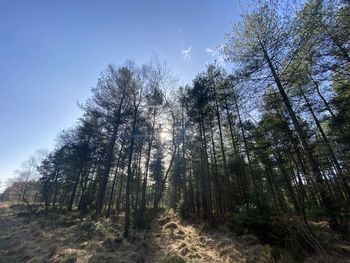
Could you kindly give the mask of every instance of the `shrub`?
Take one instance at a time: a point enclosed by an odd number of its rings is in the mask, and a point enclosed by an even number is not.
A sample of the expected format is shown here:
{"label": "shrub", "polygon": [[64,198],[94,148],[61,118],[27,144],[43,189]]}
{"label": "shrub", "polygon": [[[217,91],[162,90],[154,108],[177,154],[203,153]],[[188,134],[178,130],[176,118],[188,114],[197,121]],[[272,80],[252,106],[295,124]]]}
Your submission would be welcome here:
{"label": "shrub", "polygon": [[[247,205],[239,210],[239,213],[236,213],[231,224],[231,228],[237,235],[252,235],[257,237],[263,244],[267,244],[272,246],[275,248],[273,254],[275,258],[286,258],[293,257],[295,261],[298,258],[303,257],[305,251],[314,251],[318,248],[310,243],[310,233],[299,219],[267,208],[261,209],[251,205]],[[286,251],[291,252],[286,254]]]}
{"label": "shrub", "polygon": [[178,216],[184,219],[185,217],[186,219],[186,209],[185,202],[182,200],[181,200],[177,203],[176,207],[176,211],[175,211]]}
{"label": "shrub", "polygon": [[108,231],[102,222],[98,221],[97,222],[90,219],[85,219],[79,226],[80,230],[85,234],[87,238],[91,239],[95,237],[104,237]]}
{"label": "shrub", "polygon": [[248,205],[239,209],[240,213],[236,213],[233,219],[233,223],[231,225],[232,229],[239,235],[246,234],[251,234],[259,238],[260,241],[267,244],[278,245],[285,240],[288,235],[288,224],[285,219],[282,215],[272,211],[268,209],[259,209],[252,205]]}

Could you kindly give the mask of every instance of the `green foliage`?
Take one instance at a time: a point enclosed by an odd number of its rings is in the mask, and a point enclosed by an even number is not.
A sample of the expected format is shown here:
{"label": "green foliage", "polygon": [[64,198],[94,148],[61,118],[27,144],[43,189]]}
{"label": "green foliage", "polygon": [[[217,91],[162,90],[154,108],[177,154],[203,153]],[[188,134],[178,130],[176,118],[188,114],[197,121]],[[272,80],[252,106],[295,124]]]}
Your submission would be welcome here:
{"label": "green foliage", "polygon": [[234,217],[233,230],[238,234],[251,234],[258,237],[260,241],[264,243],[276,245],[280,245],[286,238],[288,236],[287,223],[281,214],[271,211],[267,209],[259,209],[253,206],[241,207],[239,214],[238,212]]}
{"label": "green foliage", "polygon": [[338,244],[342,242],[342,234],[340,233],[336,233],[331,231],[326,223],[321,221],[322,222],[315,223],[317,222],[310,223],[310,227],[315,236],[318,240],[322,240],[322,242],[325,246],[330,248],[332,249],[336,248]]}
{"label": "green foliage", "polygon": [[108,229],[106,227],[103,223],[99,221],[95,221],[88,218],[86,218],[80,225],[79,223],[79,228],[84,235],[88,238],[91,239],[95,237],[104,237],[108,233]]}
{"label": "green foliage", "polygon": [[349,105],[350,97],[350,82],[349,77],[341,76],[340,77],[341,80],[334,80],[334,87],[336,94],[332,101],[337,110],[338,114],[337,113],[336,119],[333,120],[331,124],[335,131],[340,129],[342,133],[339,140],[341,143],[350,144],[350,109]]}
{"label": "green foliage", "polygon": [[176,214],[182,218],[184,218],[182,219],[186,218],[186,205],[184,201],[184,200],[181,199],[177,204],[176,207]]}
{"label": "green foliage", "polygon": [[[283,214],[266,208],[262,209],[259,209],[253,206],[248,206],[240,209],[240,212],[235,215],[231,225],[231,229],[240,235],[252,235],[258,237],[262,243],[271,245],[273,249],[271,252],[274,258],[279,258],[285,262],[294,262],[303,258],[305,254],[305,251],[313,251],[318,248],[310,245],[309,235],[311,234],[296,217],[294,218],[287,214]],[[306,231],[309,234],[305,234]]]}

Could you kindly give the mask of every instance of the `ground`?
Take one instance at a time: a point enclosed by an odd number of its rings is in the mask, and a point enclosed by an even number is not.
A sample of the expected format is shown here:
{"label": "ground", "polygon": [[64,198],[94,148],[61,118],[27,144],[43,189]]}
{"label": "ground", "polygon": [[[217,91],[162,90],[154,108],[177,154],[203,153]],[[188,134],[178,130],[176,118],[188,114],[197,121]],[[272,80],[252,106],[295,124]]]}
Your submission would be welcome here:
{"label": "ground", "polygon": [[89,217],[82,217],[76,213],[36,213],[24,212],[23,208],[0,204],[0,263],[17,262],[81,262],[162,262],[166,263],[201,262],[225,263],[230,262],[274,262],[271,253],[271,247],[267,245],[260,245],[255,237],[247,235],[238,237],[227,231],[221,231],[212,229],[203,224],[191,224],[180,219],[170,212],[165,212],[154,219],[152,224],[144,231],[136,231],[131,229],[129,239],[122,239],[121,234],[123,229],[122,218],[102,219],[98,221],[93,220]]}

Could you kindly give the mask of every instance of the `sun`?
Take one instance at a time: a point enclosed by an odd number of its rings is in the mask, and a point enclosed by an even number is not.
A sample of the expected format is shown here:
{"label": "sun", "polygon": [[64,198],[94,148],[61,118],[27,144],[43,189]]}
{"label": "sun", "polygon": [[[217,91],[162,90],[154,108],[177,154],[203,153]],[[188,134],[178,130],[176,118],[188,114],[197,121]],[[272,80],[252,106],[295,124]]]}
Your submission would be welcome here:
{"label": "sun", "polygon": [[170,132],[163,128],[162,129],[159,136],[160,136],[161,141],[164,142],[168,141],[171,139],[171,135]]}

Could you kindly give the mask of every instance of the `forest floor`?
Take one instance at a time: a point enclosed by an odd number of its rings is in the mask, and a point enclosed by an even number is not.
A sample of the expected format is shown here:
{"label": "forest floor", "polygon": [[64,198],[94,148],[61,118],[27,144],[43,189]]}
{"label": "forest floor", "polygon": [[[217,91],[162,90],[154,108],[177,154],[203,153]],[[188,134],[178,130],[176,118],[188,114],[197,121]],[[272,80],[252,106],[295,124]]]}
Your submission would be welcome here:
{"label": "forest floor", "polygon": [[[64,262],[68,263],[81,262],[161,262],[165,263],[202,262],[224,263],[229,262],[274,262],[271,253],[271,247],[259,244],[255,237],[246,235],[239,237],[235,236],[228,231],[221,231],[212,229],[203,224],[191,224],[178,218],[172,213],[166,212],[160,215],[154,220],[148,230],[135,232],[131,227],[129,239],[123,239],[121,235],[123,229],[122,218],[104,219],[96,221],[88,217],[82,218],[78,213],[64,213],[50,212],[46,214],[36,214],[24,212],[23,207],[12,207],[0,202],[0,263],[17,262]],[[309,262],[318,262],[310,258]]]}

